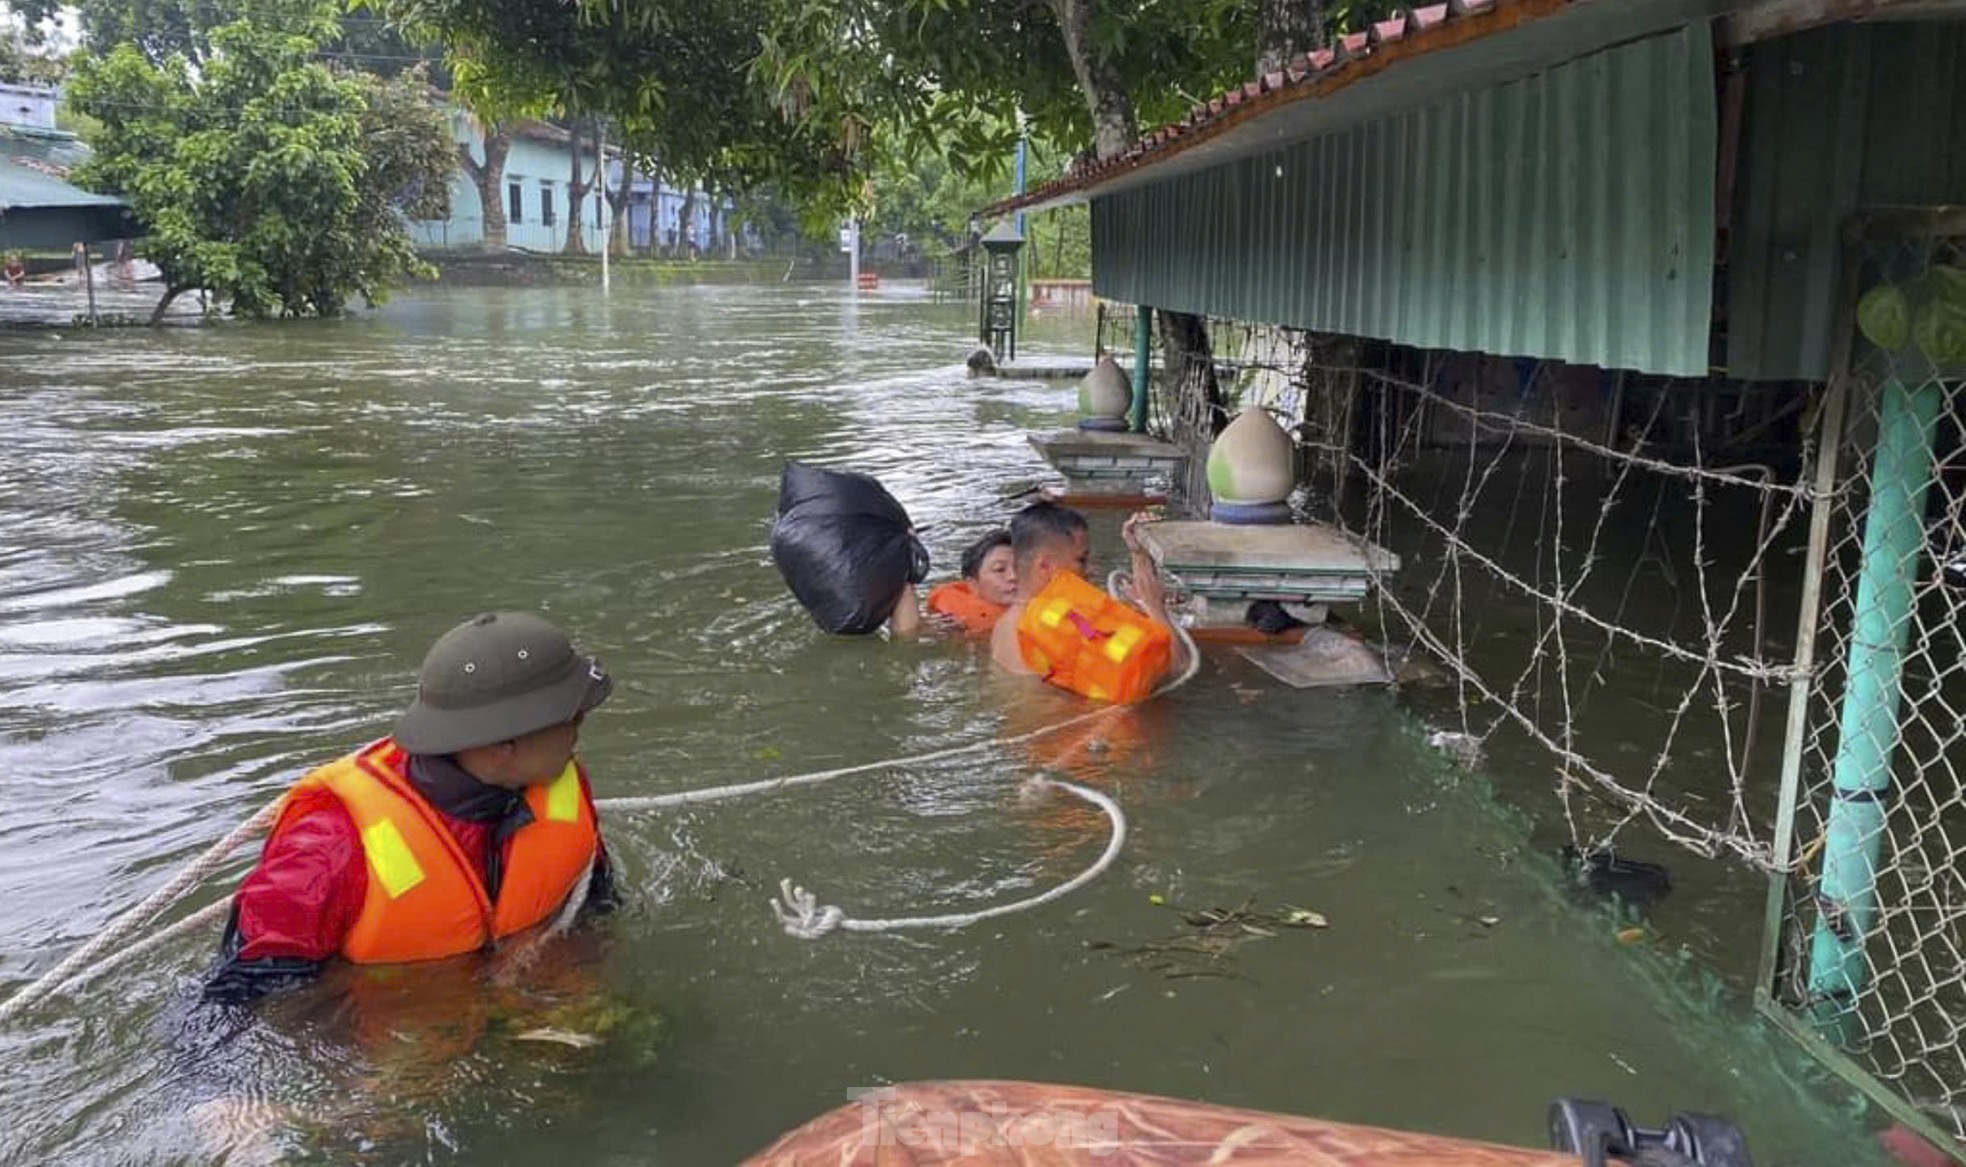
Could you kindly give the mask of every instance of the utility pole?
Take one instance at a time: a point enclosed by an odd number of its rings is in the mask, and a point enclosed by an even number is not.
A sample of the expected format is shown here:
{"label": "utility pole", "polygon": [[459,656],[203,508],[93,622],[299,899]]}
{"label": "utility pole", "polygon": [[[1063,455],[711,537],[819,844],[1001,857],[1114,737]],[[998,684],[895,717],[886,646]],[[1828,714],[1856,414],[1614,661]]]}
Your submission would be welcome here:
{"label": "utility pole", "polygon": [[[595,137],[596,151],[597,189],[600,195],[597,201],[596,218],[600,226],[601,242],[601,281],[604,297],[611,293],[610,267],[610,257],[612,233],[606,214],[612,207],[607,197],[608,185],[608,173],[605,163],[604,123],[597,120]],[[622,161],[624,182],[628,176],[625,171],[629,161],[624,153]]]}

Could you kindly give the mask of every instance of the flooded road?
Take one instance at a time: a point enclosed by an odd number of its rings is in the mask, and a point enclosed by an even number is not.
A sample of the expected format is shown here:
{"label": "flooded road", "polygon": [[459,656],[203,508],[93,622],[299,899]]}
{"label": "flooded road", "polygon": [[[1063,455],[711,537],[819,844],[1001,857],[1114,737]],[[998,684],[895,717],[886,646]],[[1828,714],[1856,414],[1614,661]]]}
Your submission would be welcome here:
{"label": "flooded road", "polygon": [[[521,969],[348,984],[337,978],[246,1015],[192,1006],[216,936],[188,939],[1,1028],[0,1162],[732,1162],[860,1088],[908,1078],[982,1076],[1068,1081],[1542,1146],[1544,1107],[1559,1094],[1606,1098],[1648,1123],[1677,1108],[1735,1115],[1763,1163],[1866,1163],[1847,1093],[1823,1089],[1781,1040],[1556,894],[1530,829],[1425,748],[1419,718],[1386,693],[1282,690],[1238,657],[1213,653],[1194,684],[1139,711],[1095,745],[1061,740],[681,812],[604,816],[629,904]],[[430,641],[464,617],[498,606],[542,610],[608,663],[617,694],[585,727],[582,747],[601,798],[650,794],[839,766],[1006,736],[1072,713],[1065,702],[1009,696],[964,646],[824,638],[784,589],[765,552],[779,469],[791,457],[871,471],[911,510],[944,576],[966,541],[1014,513],[1016,492],[1046,476],[1024,435],[1071,420],[1069,387],[970,381],[961,366],[968,312],[897,292],[856,301],[830,288],[430,292],[352,321],[0,340],[0,759],[13,803],[0,819],[0,996],[10,995],[315,765],[387,731]],[[1132,819],[1128,849],[1106,877],[1059,904],[951,934],[785,936],[766,904],[786,876],[860,916],[894,916],[985,907],[1070,877],[1099,853],[1104,824],[1082,805],[1019,800],[1019,781],[1045,765],[1112,792]],[[1331,924],[1206,950],[1176,910],[1236,905],[1322,912]],[[1044,322],[1031,350],[1084,353],[1091,323]],[[1118,564],[1117,516],[1097,517],[1094,561]],[[1758,903],[1730,909],[1743,954],[1758,940]],[[250,860],[244,854],[180,911],[214,901]],[[1502,789],[1547,779],[1496,773]]]}

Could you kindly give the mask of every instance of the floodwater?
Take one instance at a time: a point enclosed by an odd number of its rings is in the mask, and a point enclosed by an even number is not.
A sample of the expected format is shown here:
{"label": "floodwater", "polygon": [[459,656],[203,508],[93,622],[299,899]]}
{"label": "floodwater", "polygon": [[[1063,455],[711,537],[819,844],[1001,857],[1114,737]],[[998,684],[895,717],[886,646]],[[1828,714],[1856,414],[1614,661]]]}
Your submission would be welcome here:
{"label": "floodwater", "polygon": [[[0,1162],[732,1162],[861,1088],[906,1079],[986,1076],[1074,1082],[1539,1146],[1554,1096],[1601,1097],[1654,1124],[1675,1108],[1730,1114],[1746,1124],[1759,1163],[1863,1163],[1870,1157],[1850,1098],[1747,1019],[1746,1009],[1557,892],[1540,833],[1427,750],[1414,708],[1386,692],[1292,691],[1219,651],[1189,687],[1085,739],[1019,746],[683,812],[604,815],[629,902],[620,914],[545,947],[522,969],[409,972],[381,986],[330,981],[246,1013],[197,1008],[192,998],[216,936],[186,938],[0,1027]],[[965,541],[1013,513],[1017,491],[1046,477],[1024,434],[1070,421],[1069,388],[967,380],[960,363],[968,312],[912,295],[794,287],[429,292],[351,321],[0,338],[0,760],[12,803],[0,821],[0,995],[10,995],[315,765],[387,731],[427,643],[458,620],[494,606],[545,610],[617,674],[616,697],[586,724],[582,748],[603,799],[731,783],[999,739],[1074,711],[1066,701],[1007,690],[966,646],[823,637],[789,596],[766,556],[767,522],[788,457],[876,473],[913,513],[944,573]],[[859,917],[887,917],[987,907],[1070,877],[1100,852],[1104,821],[1081,804],[1018,796],[1036,767],[1058,768],[1117,797],[1133,830],[1115,869],[1063,902],[959,931],[791,938],[767,905],[788,876]],[[1321,912],[1330,927],[1202,939],[1176,910],[1240,906]],[[1089,320],[1045,321],[1028,348],[1086,352]],[[243,853],[171,918],[216,899],[251,859]],[[1094,558],[1116,564],[1118,516],[1097,517]],[[1757,905],[1732,905],[1740,950],[1757,942]],[[1543,788],[1548,775],[1493,773],[1495,787]]]}

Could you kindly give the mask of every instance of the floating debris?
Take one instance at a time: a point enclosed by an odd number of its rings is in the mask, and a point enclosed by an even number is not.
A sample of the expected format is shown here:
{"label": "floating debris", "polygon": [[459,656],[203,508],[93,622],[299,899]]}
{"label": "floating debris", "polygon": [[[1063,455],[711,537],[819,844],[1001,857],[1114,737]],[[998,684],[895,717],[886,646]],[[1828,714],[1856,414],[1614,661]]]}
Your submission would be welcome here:
{"label": "floating debris", "polygon": [[552,1027],[539,1027],[515,1035],[514,1040],[521,1041],[558,1044],[578,1049],[585,1049],[597,1047],[602,1044],[602,1039],[593,1035]]}
{"label": "floating debris", "polygon": [[1479,768],[1483,758],[1482,740],[1477,736],[1465,733],[1449,731],[1435,731],[1425,740],[1428,746],[1443,753],[1463,769],[1472,770]]}
{"label": "floating debris", "polygon": [[1630,910],[1641,915],[1647,914],[1669,894],[1672,885],[1669,870],[1661,865],[1627,858],[1610,849],[1595,849],[1587,853],[1568,843],[1562,850],[1562,860],[1575,878],[1578,887],[1600,897],[1620,901]]}
{"label": "floating debris", "polygon": [[1282,906],[1281,922],[1288,926],[1322,929],[1329,927],[1329,921],[1325,916],[1318,912],[1286,904]]}
{"label": "floating debris", "polygon": [[1161,973],[1167,980],[1194,979],[1247,979],[1229,963],[1240,946],[1248,941],[1272,939],[1285,929],[1326,929],[1331,923],[1322,913],[1292,904],[1281,904],[1275,912],[1257,909],[1253,898],[1234,908],[1213,907],[1193,910],[1169,904],[1164,896],[1155,893],[1148,898],[1153,905],[1174,907],[1187,929],[1168,938],[1129,948],[1107,941],[1087,941],[1086,949],[1111,952],[1148,971]]}

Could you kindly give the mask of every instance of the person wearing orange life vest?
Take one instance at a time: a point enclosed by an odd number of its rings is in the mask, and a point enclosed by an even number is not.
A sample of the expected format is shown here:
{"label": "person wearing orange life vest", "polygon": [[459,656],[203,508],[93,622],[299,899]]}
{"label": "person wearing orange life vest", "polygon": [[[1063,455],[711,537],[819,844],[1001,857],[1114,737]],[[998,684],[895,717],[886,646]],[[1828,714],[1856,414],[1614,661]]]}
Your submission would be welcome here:
{"label": "person wearing orange life vest", "polygon": [[1010,534],[1000,529],[989,532],[966,548],[961,559],[961,578],[940,585],[930,591],[925,603],[918,598],[913,584],[906,586],[890,619],[890,627],[898,636],[916,636],[929,627],[948,628],[976,638],[989,635],[1000,617],[1015,600],[1016,582]]}
{"label": "person wearing orange life vest", "polygon": [[[1089,571],[1089,530],[1083,514],[1052,502],[1038,502],[1022,510],[1010,524],[1017,588],[1015,603],[998,621],[991,636],[992,661],[1005,672],[1057,680],[1053,674],[1037,667],[1020,626],[1028,608],[1059,576],[1070,574],[1090,593],[1105,598],[1103,592],[1082,582]],[[1156,626],[1171,639],[1173,625],[1166,609],[1165,591],[1156,566],[1136,537],[1137,528],[1152,518],[1144,511],[1127,518],[1121,533],[1129,554],[1136,610],[1148,620],[1133,619],[1147,629]],[[1161,666],[1141,680],[1146,688],[1185,666],[1184,648],[1171,643]]]}
{"label": "person wearing orange life vest", "polygon": [[307,774],[287,793],[258,863],[237,891],[221,945],[220,962],[204,986],[206,1000],[239,1004],[310,979],[335,959],[362,965],[415,963],[478,952],[554,917],[586,879],[585,908],[605,911],[616,903],[609,860],[599,832],[588,777],[574,754],[581,722],[610,695],[613,681],[595,658],[578,652],[562,631],[535,615],[501,612],[477,616],[440,637],[423,662],[416,699],[389,736]]}

